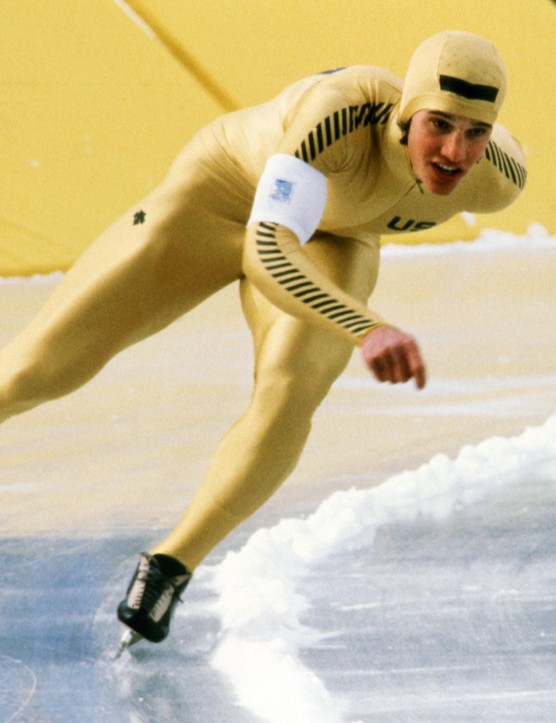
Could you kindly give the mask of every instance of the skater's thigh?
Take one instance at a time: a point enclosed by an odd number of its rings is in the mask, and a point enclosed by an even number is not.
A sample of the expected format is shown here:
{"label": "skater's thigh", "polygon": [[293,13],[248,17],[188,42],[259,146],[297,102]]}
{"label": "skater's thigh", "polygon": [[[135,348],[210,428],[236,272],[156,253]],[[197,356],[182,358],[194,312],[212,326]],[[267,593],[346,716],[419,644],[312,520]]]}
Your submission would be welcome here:
{"label": "skater's thigh", "polygon": [[82,337],[101,341],[105,354],[110,354],[159,330],[221,288],[241,276],[241,251],[244,227],[237,222],[206,212],[195,193],[195,186],[184,182],[179,189],[172,185],[164,184],[123,215],[90,246],[67,274],[60,286],[34,322],[34,334],[40,329],[42,334]]}

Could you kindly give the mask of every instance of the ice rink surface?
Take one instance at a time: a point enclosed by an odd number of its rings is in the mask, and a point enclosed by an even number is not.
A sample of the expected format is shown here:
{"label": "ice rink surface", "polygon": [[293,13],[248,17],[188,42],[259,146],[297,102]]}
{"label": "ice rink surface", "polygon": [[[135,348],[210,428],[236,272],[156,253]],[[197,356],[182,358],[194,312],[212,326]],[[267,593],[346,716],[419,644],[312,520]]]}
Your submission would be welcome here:
{"label": "ice rink surface", "polygon": [[[82,391],[5,424],[0,435],[0,573],[0,721],[26,723],[182,721],[186,723],[338,723],[483,721],[556,722],[556,544],[553,531],[556,508],[556,324],[556,240],[536,229],[523,239],[491,231],[478,243],[441,248],[385,249],[383,271],[372,306],[417,336],[429,363],[430,383],[425,391],[378,386],[367,374],[356,355],[317,415],[312,439],[294,476],[268,505],[216,549],[197,573],[176,616],[170,638],[160,645],[139,644],[114,661],[120,630],[114,615],[140,552],[171,527],[201,476],[214,445],[248,401],[251,371],[250,342],[232,288],[153,339],[121,355]],[[0,343],[5,343],[33,315],[58,279],[0,282]]]}

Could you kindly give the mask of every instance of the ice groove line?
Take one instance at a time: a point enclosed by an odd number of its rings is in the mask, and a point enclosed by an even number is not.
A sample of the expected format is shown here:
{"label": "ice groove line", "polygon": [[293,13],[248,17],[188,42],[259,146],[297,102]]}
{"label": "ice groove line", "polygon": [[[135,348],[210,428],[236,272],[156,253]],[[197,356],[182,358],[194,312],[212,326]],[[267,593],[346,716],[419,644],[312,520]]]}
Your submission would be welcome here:
{"label": "ice groove line", "polygon": [[5,654],[1,654],[3,658],[14,662],[22,666],[27,673],[31,676],[31,689],[26,698],[15,712],[10,715],[10,717],[5,720],[4,723],[9,723],[17,718],[25,709],[29,704],[35,694],[37,687],[37,677],[31,668],[21,661]]}

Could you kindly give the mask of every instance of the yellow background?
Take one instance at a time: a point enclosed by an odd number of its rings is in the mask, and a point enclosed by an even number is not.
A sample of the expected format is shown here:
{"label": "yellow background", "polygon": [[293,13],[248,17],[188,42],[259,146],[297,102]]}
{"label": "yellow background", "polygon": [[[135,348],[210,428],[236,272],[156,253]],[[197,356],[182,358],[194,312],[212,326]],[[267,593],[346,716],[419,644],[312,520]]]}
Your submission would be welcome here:
{"label": "yellow background", "polygon": [[[525,194],[508,211],[480,217],[472,228],[460,217],[434,231],[402,238],[412,242],[474,237],[487,226],[523,233],[533,221],[556,233],[556,206],[552,179],[556,62],[556,6],[549,0],[468,0],[464,3],[434,3],[416,0],[160,0],[7,0],[0,5],[0,161],[0,275],[27,274],[66,268],[110,221],[158,183],[176,153],[198,128],[224,110],[262,102],[299,77],[328,68],[355,63],[380,64],[402,77],[413,48],[428,35],[446,28],[470,30],[492,39],[506,60],[510,92],[500,119],[523,144],[528,158],[529,181]],[[146,20],[147,28],[129,13],[131,6]]]}

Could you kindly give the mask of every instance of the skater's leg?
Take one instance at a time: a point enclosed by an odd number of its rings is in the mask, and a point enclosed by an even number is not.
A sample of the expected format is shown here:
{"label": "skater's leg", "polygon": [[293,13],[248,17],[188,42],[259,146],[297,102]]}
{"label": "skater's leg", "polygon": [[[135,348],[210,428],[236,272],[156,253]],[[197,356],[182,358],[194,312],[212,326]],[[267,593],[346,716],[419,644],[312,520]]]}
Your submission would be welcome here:
{"label": "skater's leg", "polygon": [[65,394],[82,385],[98,372],[117,352],[159,330],[219,289],[241,276],[241,260],[242,226],[199,211],[199,188],[181,179],[176,187],[175,174],[171,181],[163,184],[139,205],[112,225],[79,259],[38,315],[22,333],[0,353],[0,421],[45,401]]}
{"label": "skater's leg", "polygon": [[[328,332],[312,327],[281,312],[269,302],[246,280],[242,285],[242,297],[245,313],[254,335],[256,372],[254,390],[249,408],[220,443],[204,481],[183,518],[174,531],[152,551],[177,557],[191,570],[235,527],[265,502],[293,470],[305,445],[314,412],[349,359],[353,349],[351,345]],[[349,240],[334,240],[327,237],[308,244],[309,251],[334,280],[362,300],[367,299],[375,283],[377,268],[377,250]]]}

